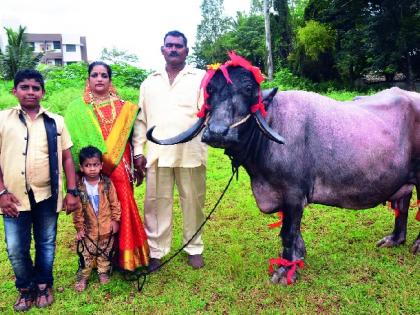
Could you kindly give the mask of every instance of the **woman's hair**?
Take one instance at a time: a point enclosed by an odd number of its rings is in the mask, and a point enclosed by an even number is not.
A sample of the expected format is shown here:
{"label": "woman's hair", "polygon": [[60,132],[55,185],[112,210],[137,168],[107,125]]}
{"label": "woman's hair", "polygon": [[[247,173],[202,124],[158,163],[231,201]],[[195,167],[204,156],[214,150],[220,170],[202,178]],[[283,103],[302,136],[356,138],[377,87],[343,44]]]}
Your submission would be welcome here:
{"label": "woman's hair", "polygon": [[14,81],[14,88],[18,88],[17,87],[18,84],[26,79],[31,80],[29,79],[33,79],[41,85],[42,91],[46,92],[45,91],[44,80],[42,75],[39,71],[31,69],[25,69],[19,71],[15,74]]}
{"label": "woman's hair", "polygon": [[97,157],[102,163],[102,152],[97,148],[93,146],[86,146],[81,149],[79,153],[79,163],[82,164],[83,164],[86,159]]}
{"label": "woman's hair", "polygon": [[110,66],[104,62],[102,61],[95,61],[91,63],[88,68],[88,73],[89,77],[92,71],[95,66],[104,66],[106,68],[110,81],[112,78],[112,70]]}

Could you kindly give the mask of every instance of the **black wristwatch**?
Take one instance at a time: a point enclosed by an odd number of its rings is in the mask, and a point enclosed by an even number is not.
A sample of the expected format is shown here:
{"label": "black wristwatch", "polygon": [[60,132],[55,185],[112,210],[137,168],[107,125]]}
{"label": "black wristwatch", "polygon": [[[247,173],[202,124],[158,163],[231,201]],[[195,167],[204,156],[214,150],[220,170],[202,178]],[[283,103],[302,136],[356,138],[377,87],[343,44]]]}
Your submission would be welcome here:
{"label": "black wristwatch", "polygon": [[67,193],[69,193],[73,195],[74,197],[78,197],[80,194],[79,190],[76,188],[74,189],[67,189]]}

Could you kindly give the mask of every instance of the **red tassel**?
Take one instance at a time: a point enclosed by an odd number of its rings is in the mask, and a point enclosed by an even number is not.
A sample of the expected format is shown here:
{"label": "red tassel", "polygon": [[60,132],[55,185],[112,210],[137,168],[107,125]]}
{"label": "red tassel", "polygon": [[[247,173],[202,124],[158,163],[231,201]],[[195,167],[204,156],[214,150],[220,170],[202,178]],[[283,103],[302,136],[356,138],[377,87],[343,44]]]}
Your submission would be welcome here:
{"label": "red tassel", "polygon": [[416,220],[420,222],[420,208],[417,212],[416,216]]}
{"label": "red tassel", "polygon": [[283,213],[284,212],[281,211],[277,212],[279,219],[280,220],[274,223],[268,224],[269,228],[273,228],[280,227],[282,225],[283,217]]}
{"label": "red tassel", "polygon": [[274,271],[273,265],[288,267],[291,267],[287,273],[287,283],[288,285],[292,284],[292,277],[298,266],[301,270],[304,266],[304,264],[303,260],[288,261],[288,260],[281,257],[277,258],[273,258],[269,259],[269,272],[271,275]]}

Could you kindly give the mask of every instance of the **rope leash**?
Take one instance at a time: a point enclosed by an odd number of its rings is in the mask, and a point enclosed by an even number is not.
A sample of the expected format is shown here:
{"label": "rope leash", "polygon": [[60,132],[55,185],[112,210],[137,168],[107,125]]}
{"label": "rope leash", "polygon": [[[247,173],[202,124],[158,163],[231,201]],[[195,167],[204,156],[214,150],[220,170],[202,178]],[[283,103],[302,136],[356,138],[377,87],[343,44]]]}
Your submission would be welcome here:
{"label": "rope leash", "polygon": [[79,240],[77,242],[77,253],[79,257],[79,269],[81,268],[85,268],[85,263],[84,258],[82,254],[85,248],[87,251],[91,256],[98,257],[102,256],[108,260],[111,261],[115,251],[114,247],[110,250],[109,254],[106,254],[106,250],[107,251],[113,237],[114,236],[111,232],[106,245],[102,250],[99,246],[99,239],[97,244],[88,236],[86,234],[85,237],[86,238],[93,244],[96,249],[96,252],[91,252],[86,244],[85,239]]}
{"label": "rope leash", "polygon": [[[147,276],[153,272],[157,271],[167,264],[179,254],[197,235],[209,219],[214,212],[224,196],[233,179],[235,175],[238,179],[238,167],[232,167],[232,174],[225,188],[210,212],[197,230],[191,238],[179,249],[175,253],[156,268],[150,271],[141,269],[133,272],[125,278],[130,281],[137,281],[137,286],[138,292],[141,292],[143,288],[147,278]],[[132,274],[133,278],[129,278]]]}

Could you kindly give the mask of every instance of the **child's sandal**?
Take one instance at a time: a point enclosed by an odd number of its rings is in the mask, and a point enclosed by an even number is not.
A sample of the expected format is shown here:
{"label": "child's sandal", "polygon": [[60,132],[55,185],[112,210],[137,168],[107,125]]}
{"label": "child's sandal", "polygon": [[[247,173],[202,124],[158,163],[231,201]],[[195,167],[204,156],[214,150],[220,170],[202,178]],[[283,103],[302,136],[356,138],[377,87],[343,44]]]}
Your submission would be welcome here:
{"label": "child's sandal", "polygon": [[109,283],[110,279],[108,274],[106,273],[101,273],[100,272],[99,277],[100,284],[104,285],[105,284]]}
{"label": "child's sandal", "polygon": [[86,289],[87,285],[87,279],[82,277],[81,279],[76,282],[74,287],[77,292],[82,292]]}

